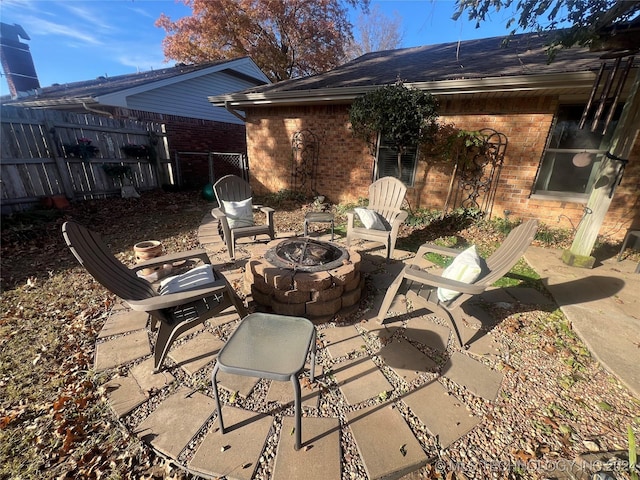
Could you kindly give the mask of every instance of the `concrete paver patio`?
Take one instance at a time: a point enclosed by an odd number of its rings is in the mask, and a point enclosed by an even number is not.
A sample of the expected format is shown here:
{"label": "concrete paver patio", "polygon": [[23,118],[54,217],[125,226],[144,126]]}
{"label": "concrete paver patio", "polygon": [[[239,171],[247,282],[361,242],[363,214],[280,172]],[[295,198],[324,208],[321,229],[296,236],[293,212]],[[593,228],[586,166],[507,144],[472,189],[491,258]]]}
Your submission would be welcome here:
{"label": "concrete paver patio", "polygon": [[[168,369],[153,373],[150,344],[153,335],[139,315],[124,309],[114,310],[97,341],[95,364],[98,370],[114,370],[114,377],[107,385],[107,394],[114,413],[120,418],[147,409],[145,416],[132,430],[140,439],[187,470],[202,476],[251,479],[257,468],[270,462],[271,479],[338,479],[345,459],[341,444],[341,432],[348,431],[352,436],[369,479],[398,478],[430,462],[421,443],[421,433],[409,426],[398,409],[398,402],[409,409],[441,448],[446,448],[482,422],[482,417],[472,415],[464,401],[446,387],[452,382],[476,398],[492,403],[500,389],[503,374],[473,357],[496,355],[495,345],[486,325],[492,321],[482,309],[468,308],[462,337],[476,339],[469,351],[448,353],[447,347],[451,342],[451,331],[433,320],[428,312],[415,312],[381,327],[374,318],[381,294],[374,292],[373,309],[366,312],[357,324],[318,325],[318,348],[317,383],[311,387],[302,380],[303,412],[302,431],[303,449],[293,450],[292,392],[289,384],[272,382],[264,388],[259,387],[264,381],[249,377],[220,374],[218,378],[221,387],[228,392],[223,397],[225,422],[231,428],[222,436],[217,425],[214,402],[210,392],[210,378],[216,356],[223,343],[217,335],[220,325],[233,328],[240,319],[234,312],[227,313],[182,336],[169,353]],[[386,265],[382,256],[363,255],[363,268],[375,288],[383,292],[403,264],[397,261]],[[551,302],[534,291],[496,289],[483,295],[484,302]],[[220,245],[215,224],[206,217],[199,234],[214,263],[225,260],[226,250]],[[343,418],[318,407],[331,398],[341,397],[349,410]],[[252,249],[251,243],[242,243],[236,252],[240,260],[229,269],[237,279],[242,279],[242,251]],[[395,390],[394,385],[416,382],[422,382],[407,395]],[[405,314],[411,291],[396,303],[396,310]],[[259,411],[241,407],[258,404]],[[397,252],[396,257],[407,258],[406,252]],[[369,347],[380,341],[380,350]],[[275,451],[264,451],[276,442]]]}

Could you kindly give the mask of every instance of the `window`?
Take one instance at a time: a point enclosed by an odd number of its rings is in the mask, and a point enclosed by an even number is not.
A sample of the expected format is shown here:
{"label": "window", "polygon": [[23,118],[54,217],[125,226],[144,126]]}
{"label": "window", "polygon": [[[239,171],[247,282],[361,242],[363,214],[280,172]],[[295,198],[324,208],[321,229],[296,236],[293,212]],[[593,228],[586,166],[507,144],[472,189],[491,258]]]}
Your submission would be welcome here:
{"label": "window", "polygon": [[603,135],[598,132],[591,132],[589,122],[584,129],[578,128],[584,106],[567,106],[559,108],[535,181],[533,194],[553,197],[570,198],[578,201],[587,199],[596,180],[595,176],[602,160],[608,149],[615,126],[615,122],[619,116],[619,110],[608,129],[607,135]]}
{"label": "window", "polygon": [[378,153],[375,168],[375,178],[377,179],[388,176],[399,178],[407,186],[413,186],[417,161],[417,147],[408,148],[401,158],[402,172],[401,178],[398,173],[397,151],[391,142],[385,138],[379,138]]}

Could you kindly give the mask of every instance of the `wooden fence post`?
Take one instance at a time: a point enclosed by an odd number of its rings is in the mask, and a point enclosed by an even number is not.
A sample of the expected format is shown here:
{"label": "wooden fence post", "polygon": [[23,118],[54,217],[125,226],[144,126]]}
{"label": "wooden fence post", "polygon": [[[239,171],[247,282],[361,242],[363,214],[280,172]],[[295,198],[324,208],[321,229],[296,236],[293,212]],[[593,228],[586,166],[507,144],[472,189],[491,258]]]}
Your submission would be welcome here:
{"label": "wooden fence post", "polygon": [[70,199],[74,199],[75,193],[67,165],[66,159],[58,156],[58,147],[53,132],[55,132],[55,126],[50,121],[46,120],[44,121],[45,133],[45,139],[49,150],[56,165],[66,197]]}

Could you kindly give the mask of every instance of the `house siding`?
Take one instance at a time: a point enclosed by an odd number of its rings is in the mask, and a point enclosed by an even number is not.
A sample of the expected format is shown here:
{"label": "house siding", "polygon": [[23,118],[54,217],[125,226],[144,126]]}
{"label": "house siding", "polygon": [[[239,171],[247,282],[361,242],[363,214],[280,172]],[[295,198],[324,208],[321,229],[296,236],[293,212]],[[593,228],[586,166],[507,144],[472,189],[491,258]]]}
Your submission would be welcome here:
{"label": "house siding", "polygon": [[[247,109],[247,150],[251,172],[252,186],[258,195],[291,188],[291,139],[296,132],[307,128],[318,136],[320,145],[318,162],[317,191],[335,203],[351,202],[368,195],[368,187],[372,180],[373,160],[366,146],[351,135],[347,104],[330,106],[266,107]],[[454,124],[459,128],[470,130],[491,128],[507,136],[508,144],[493,207],[494,216],[518,219],[536,218],[553,228],[575,229],[585,213],[585,203],[530,198],[533,183],[558,103],[557,97],[541,97],[499,98],[445,100],[440,103],[440,121]],[[599,233],[611,240],[621,240],[630,227],[640,225],[640,220],[637,205],[640,201],[640,142],[637,138],[623,180],[617,190],[608,214]],[[407,198],[412,208],[443,209],[450,180],[451,166],[419,162],[414,186],[408,189]]]}
{"label": "house siding", "polygon": [[254,83],[233,77],[221,72],[216,73],[187,80],[155,89],[142,93],[131,95],[126,98],[126,106],[131,109],[142,110],[188,117],[194,117],[213,121],[237,124],[242,124],[241,120],[221,107],[214,107],[208,100],[208,96],[239,91],[252,87]]}

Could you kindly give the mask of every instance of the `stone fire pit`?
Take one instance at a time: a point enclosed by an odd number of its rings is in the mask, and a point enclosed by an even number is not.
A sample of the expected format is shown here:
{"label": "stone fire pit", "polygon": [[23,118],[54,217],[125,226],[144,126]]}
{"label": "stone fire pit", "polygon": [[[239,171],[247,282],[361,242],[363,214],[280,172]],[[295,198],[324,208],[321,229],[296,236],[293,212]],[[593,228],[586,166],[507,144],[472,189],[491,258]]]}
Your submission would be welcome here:
{"label": "stone fire pit", "polygon": [[355,305],[359,302],[364,284],[364,279],[360,273],[361,258],[359,253],[334,243],[323,242],[305,237],[275,240],[255,249],[245,271],[245,292],[250,293],[258,304],[272,309],[274,313],[285,315],[302,316],[316,320],[330,320],[335,314]]}

